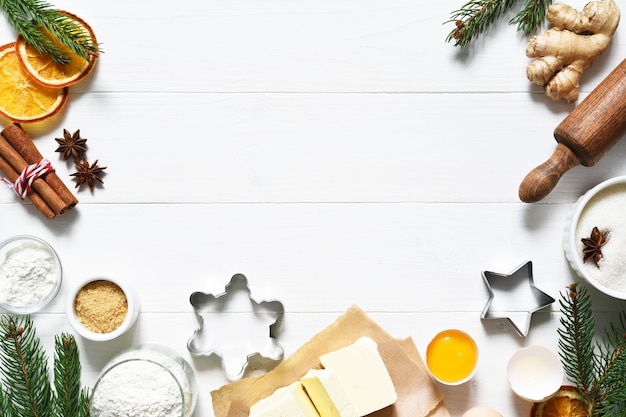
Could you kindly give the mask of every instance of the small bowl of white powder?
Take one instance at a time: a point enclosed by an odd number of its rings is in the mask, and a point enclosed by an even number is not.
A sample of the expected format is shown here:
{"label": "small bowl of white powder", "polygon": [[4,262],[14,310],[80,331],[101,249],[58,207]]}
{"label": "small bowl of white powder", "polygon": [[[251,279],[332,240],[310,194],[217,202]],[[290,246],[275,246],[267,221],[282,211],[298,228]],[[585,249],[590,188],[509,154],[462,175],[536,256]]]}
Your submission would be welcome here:
{"label": "small bowl of white powder", "polygon": [[91,396],[90,413],[91,417],[155,417],[189,417],[193,414],[197,397],[197,383],[191,366],[171,348],[157,344],[146,343],[128,349],[115,356],[103,369],[95,385]]}
{"label": "small bowl of white powder", "polygon": [[0,309],[17,314],[29,314],[40,310],[52,301],[58,293],[62,282],[62,268],[58,255],[48,243],[37,237],[33,236],[22,235],[12,237],[0,243]]}
{"label": "small bowl of white powder", "polygon": [[601,292],[618,299],[626,299],[626,175],[607,180],[592,188],[580,197],[566,223],[563,243],[565,254],[573,270],[581,277]]}

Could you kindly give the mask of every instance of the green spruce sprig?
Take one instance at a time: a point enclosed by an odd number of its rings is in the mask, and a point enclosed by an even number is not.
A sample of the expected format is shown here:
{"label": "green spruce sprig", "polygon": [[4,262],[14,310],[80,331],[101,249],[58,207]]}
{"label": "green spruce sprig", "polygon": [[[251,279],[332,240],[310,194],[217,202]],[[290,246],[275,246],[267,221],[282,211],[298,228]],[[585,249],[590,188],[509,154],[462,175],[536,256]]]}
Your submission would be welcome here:
{"label": "green spruce sprig", "polygon": [[0,407],[0,417],[89,417],[89,388],[80,389],[80,374],[81,370],[78,349],[73,335],[63,333],[55,338],[54,375],[54,390],[51,383],[48,367],[48,358],[35,331],[35,328],[30,316],[21,316],[5,315],[0,318]]}
{"label": "green spruce sprig", "polygon": [[70,57],[47,36],[47,31],[55,39],[71,51],[87,61],[93,56],[99,54],[100,50],[92,37],[74,20],[64,13],[43,0],[0,0],[0,7],[8,21],[23,38],[29,44],[40,53],[48,55],[56,62],[60,64],[66,64],[70,62]]}
{"label": "green spruce sprig", "polygon": [[73,336],[67,333],[55,336],[54,378],[55,394],[54,398],[55,408],[59,417],[89,416],[89,389],[85,388],[81,389],[79,355],[78,347]]}
{"label": "green spruce sprig", "polygon": [[531,35],[536,32],[539,27],[543,24],[546,19],[549,6],[554,1],[550,0],[526,0],[523,8],[511,19],[509,23],[517,25],[517,30],[527,36]]}
{"label": "green spruce sprig", "polygon": [[[468,45],[489,27],[499,20],[502,15],[520,2],[516,0],[470,0],[459,9],[452,12],[449,20],[443,23],[454,23],[455,27],[446,38],[446,42],[454,41],[454,45],[464,47]],[[527,35],[534,33],[545,20],[548,7],[553,0],[525,0],[523,7],[508,23],[517,25],[517,30]]]}
{"label": "green spruce sprig", "polygon": [[579,390],[581,400],[585,406],[589,417],[623,417],[626,413],[626,340],[625,333],[626,315],[623,311],[620,315],[620,327],[612,323],[600,339],[596,338],[594,318],[590,298],[585,288],[573,283],[567,292],[561,295],[560,303],[562,315],[560,321],[561,327],[558,331],[559,339],[559,352],[566,374]]}

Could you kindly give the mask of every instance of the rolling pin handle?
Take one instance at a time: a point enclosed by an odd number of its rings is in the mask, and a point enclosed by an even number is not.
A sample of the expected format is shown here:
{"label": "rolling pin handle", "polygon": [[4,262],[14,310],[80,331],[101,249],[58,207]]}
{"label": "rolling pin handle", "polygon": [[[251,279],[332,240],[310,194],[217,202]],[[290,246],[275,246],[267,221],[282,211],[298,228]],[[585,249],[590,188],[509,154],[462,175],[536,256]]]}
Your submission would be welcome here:
{"label": "rolling pin handle", "polygon": [[533,203],[542,199],[550,193],[556,186],[562,175],[570,169],[580,164],[581,160],[570,148],[560,142],[550,158],[542,164],[533,169],[524,179],[521,184],[519,190],[519,197],[522,202]]}

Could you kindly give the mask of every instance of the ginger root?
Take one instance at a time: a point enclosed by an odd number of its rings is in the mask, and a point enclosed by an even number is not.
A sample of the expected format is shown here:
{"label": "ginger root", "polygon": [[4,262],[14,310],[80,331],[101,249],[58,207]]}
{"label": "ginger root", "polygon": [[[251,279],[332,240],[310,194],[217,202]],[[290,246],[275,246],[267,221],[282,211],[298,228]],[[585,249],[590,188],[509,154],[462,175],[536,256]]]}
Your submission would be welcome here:
{"label": "ginger root", "polygon": [[537,58],[528,65],[527,72],[528,79],[534,83],[545,87],[546,95],[554,100],[564,99],[570,103],[574,102],[578,99],[580,79],[584,70],[588,68],[607,48],[619,23],[620,17],[619,9],[613,0],[597,0],[587,4],[581,12],[567,5],[560,3],[553,4],[549,7],[547,19],[553,26],[541,35],[530,38],[525,55],[530,58]]}

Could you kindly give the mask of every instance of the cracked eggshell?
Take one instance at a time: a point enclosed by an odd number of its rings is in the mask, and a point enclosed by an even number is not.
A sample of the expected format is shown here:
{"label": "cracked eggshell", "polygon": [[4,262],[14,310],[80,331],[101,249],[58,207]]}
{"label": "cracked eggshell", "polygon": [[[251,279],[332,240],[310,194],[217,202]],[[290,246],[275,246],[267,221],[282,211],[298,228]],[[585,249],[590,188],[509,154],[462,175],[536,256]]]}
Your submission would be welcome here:
{"label": "cracked eggshell", "polygon": [[558,356],[549,349],[543,346],[536,345],[521,348],[511,357],[507,366],[507,379],[512,390],[522,399],[532,402],[537,402],[546,400],[555,394],[563,383],[564,372],[563,367]]}

